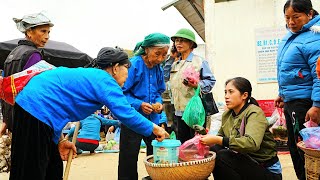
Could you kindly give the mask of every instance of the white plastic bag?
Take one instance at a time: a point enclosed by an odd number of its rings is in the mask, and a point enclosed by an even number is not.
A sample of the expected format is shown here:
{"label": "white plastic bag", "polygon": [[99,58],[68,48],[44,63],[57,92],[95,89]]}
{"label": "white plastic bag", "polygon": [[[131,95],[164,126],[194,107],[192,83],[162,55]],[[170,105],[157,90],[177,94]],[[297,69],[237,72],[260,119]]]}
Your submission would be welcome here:
{"label": "white plastic bag", "polygon": [[113,140],[114,138],[114,133],[112,132],[107,132],[106,137],[106,139],[105,137],[106,141]]}

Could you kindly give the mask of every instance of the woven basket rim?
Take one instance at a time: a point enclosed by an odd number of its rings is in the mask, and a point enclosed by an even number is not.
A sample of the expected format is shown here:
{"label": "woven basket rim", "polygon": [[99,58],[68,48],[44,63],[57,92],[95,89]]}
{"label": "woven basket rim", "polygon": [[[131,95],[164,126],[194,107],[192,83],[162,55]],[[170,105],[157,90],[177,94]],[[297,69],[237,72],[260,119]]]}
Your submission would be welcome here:
{"label": "woven basket rim", "polygon": [[297,146],[307,154],[315,157],[320,157],[320,150],[318,149],[314,149],[305,147],[305,143],[302,141],[301,141],[297,143]]}
{"label": "woven basket rim", "polygon": [[147,160],[154,157],[151,155],[147,156],[144,160],[144,162],[146,166],[155,167],[165,168],[170,167],[188,166],[189,166],[197,164],[202,164],[210,162],[216,159],[216,153],[212,151],[209,151],[209,155],[210,157],[199,160],[185,162],[173,163],[164,164],[152,163]]}

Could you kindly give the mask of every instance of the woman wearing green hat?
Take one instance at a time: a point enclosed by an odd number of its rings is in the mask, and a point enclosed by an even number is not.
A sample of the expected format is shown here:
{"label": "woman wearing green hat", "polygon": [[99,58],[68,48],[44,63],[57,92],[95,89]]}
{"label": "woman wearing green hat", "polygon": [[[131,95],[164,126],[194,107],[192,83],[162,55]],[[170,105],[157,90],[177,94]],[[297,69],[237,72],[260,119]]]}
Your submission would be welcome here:
{"label": "woman wearing green hat", "polygon": [[[200,85],[201,91],[203,93],[209,93],[213,87],[216,81],[210,69],[208,62],[201,57],[192,53],[193,49],[197,47],[197,44],[195,38],[195,34],[191,30],[187,29],[180,29],[171,39],[175,44],[176,49],[181,55],[178,61],[176,61],[172,64],[170,74],[170,87],[172,92],[172,96],[175,109],[175,114],[174,118],[177,123],[178,128],[177,138],[183,143],[190,139],[194,136],[194,130],[187,125],[182,119],[183,112],[188,102],[194,94],[194,89]],[[200,73],[200,82],[188,81],[183,75],[184,71],[189,67],[193,67],[196,71]]]}
{"label": "woman wearing green hat", "polygon": [[[139,48],[136,52],[134,57],[131,58],[131,67],[128,71],[128,77],[122,89],[132,107],[136,109],[139,113],[154,123],[160,125],[162,106],[162,99],[161,95],[165,90],[165,86],[163,70],[160,65],[166,58],[170,43],[170,38],[164,34],[158,33],[152,33],[144,38],[144,40]],[[134,180],[138,180],[137,164],[141,141],[143,139],[147,147],[147,155],[152,155],[153,151],[151,141],[155,139],[155,135],[145,136],[139,134],[135,132],[123,125],[121,125],[119,162],[118,171],[118,179]]]}

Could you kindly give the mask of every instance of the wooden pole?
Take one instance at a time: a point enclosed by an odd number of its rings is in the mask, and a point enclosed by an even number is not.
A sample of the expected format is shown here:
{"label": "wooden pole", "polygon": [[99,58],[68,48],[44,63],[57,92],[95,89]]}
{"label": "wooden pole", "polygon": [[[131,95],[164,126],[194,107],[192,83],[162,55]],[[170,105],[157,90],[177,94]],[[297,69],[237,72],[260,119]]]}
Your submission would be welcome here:
{"label": "wooden pole", "polygon": [[[72,148],[69,153],[69,154],[65,170],[63,178],[63,180],[68,180],[69,173],[71,165],[73,153],[73,152]],[[76,124],[76,127],[73,135],[72,142],[74,144],[76,143],[77,135],[78,135],[78,131],[80,127],[80,122],[79,120]]]}

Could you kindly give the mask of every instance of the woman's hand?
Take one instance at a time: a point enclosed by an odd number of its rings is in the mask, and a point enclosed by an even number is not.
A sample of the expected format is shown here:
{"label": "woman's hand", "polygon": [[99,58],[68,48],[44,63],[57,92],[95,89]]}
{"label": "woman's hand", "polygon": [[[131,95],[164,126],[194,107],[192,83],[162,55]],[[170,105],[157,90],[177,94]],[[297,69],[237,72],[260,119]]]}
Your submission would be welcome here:
{"label": "woman's hand", "polygon": [[74,159],[75,158],[77,154],[76,153],[77,151],[75,145],[71,142],[67,140],[58,144],[58,148],[60,155],[61,159],[64,161],[68,160],[69,153],[71,149],[73,150],[73,154],[72,158]]}
{"label": "woman's hand", "polygon": [[153,132],[156,136],[156,137],[155,139],[160,142],[164,140],[165,138],[169,137],[169,134],[162,128],[155,124],[153,126]]}
{"label": "woman's hand", "polygon": [[217,136],[209,134],[202,136],[202,138],[200,140],[201,143],[205,145],[211,146],[216,144],[221,145],[222,145],[222,139],[224,139],[220,136]]}
{"label": "woman's hand", "polygon": [[283,108],[284,106],[284,102],[282,97],[278,96],[274,101],[275,107],[279,108]]}
{"label": "woman's hand", "polygon": [[183,84],[189,87],[197,88],[198,86],[198,82],[188,78],[187,79],[183,81]]}
{"label": "woman's hand", "polygon": [[306,121],[309,121],[310,120],[318,124],[320,124],[320,108],[318,107],[313,106],[313,107],[310,108],[307,112],[305,118]]}
{"label": "woman's hand", "polygon": [[142,102],[141,107],[142,111],[146,114],[148,115],[152,113],[153,109],[152,105],[148,104],[150,103]]}
{"label": "woman's hand", "polygon": [[153,110],[154,111],[157,113],[161,113],[163,109],[163,105],[161,103],[157,102],[158,103],[152,104]]}

